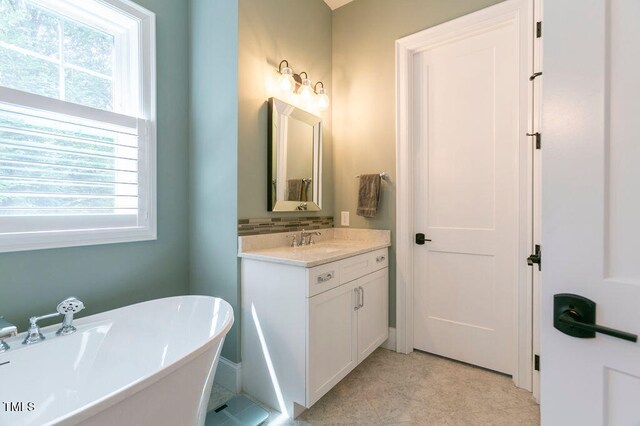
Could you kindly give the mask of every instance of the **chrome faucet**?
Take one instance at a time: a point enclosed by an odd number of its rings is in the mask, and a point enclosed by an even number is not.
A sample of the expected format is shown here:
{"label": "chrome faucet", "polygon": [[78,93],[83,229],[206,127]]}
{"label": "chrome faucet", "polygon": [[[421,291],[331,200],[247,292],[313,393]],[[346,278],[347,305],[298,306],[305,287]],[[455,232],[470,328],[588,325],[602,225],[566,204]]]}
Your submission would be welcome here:
{"label": "chrome faucet", "polygon": [[35,315],[29,319],[30,325],[26,336],[22,343],[25,345],[29,345],[41,342],[43,340],[45,340],[45,336],[40,332],[40,329],[37,323],[39,321],[45,319],[56,317],[61,314],[57,313],[54,313],[36,317]]}
{"label": "chrome faucet", "polygon": [[303,229],[300,234],[299,241],[295,234],[287,236],[292,239],[289,247],[295,247],[312,245],[314,244],[313,237],[315,235],[320,237],[321,233],[317,231],[306,231]]}
{"label": "chrome faucet", "polygon": [[0,354],[10,349],[10,347],[3,339],[8,337],[12,337],[17,335],[17,327],[13,324],[5,320],[3,316],[0,316]]}
{"label": "chrome faucet", "polygon": [[70,334],[76,331],[76,329],[72,324],[74,314],[84,309],[84,303],[73,296],[62,301],[57,307],[57,312],[37,317],[35,316],[30,318],[30,326],[26,336],[22,343],[28,345],[38,343],[45,339],[45,336],[41,333],[38,325],[38,321],[45,319],[56,317],[60,315],[64,315],[64,319],[61,327],[56,333],[57,336],[62,336]]}
{"label": "chrome faucet", "polygon": [[319,236],[322,234],[321,233],[317,231],[305,231],[304,228],[301,232],[300,237],[300,246],[314,245],[313,236]]}
{"label": "chrome faucet", "polygon": [[83,302],[78,299],[74,297],[70,297],[61,302],[57,307],[57,312],[64,315],[64,319],[61,327],[56,333],[58,336],[71,334],[75,332],[76,328],[72,324],[75,313],[79,312],[85,308]]}

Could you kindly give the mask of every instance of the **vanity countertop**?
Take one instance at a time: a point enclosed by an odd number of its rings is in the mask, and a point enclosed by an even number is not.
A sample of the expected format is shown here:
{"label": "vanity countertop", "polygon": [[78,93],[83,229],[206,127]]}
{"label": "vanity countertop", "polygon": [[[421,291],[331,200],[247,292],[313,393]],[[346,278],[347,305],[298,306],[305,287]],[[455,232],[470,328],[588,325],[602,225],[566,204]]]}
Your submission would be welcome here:
{"label": "vanity countertop", "polygon": [[273,234],[239,237],[239,257],[243,258],[310,268],[390,246],[390,230],[377,230],[342,228],[317,229],[322,235],[315,237],[316,243],[310,246],[296,247],[290,247],[290,236],[300,234],[300,232],[289,232]]}

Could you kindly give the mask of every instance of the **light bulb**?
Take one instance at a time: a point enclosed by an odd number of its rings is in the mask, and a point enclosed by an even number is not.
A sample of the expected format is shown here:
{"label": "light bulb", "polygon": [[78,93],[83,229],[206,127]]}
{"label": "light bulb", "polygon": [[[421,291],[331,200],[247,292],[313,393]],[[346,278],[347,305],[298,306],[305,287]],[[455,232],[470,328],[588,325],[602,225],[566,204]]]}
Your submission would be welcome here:
{"label": "light bulb", "polygon": [[314,94],[313,90],[311,86],[311,81],[307,78],[306,78],[302,81],[302,85],[299,91],[300,98],[304,105],[309,105],[311,102],[314,96]]}
{"label": "light bulb", "polygon": [[306,78],[302,81],[302,85],[300,88],[300,100],[302,100],[302,102],[309,102],[313,97],[313,90],[311,87],[311,82],[312,81],[307,78]]}
{"label": "light bulb", "polygon": [[323,111],[327,110],[329,108],[330,102],[328,95],[326,95],[324,88],[325,87],[322,87],[318,90],[317,95],[316,105],[318,109],[318,110]]}
{"label": "light bulb", "polygon": [[293,75],[293,70],[287,66],[282,69],[281,75],[278,82],[278,87],[281,91],[289,93],[294,91],[295,85],[295,81]]}

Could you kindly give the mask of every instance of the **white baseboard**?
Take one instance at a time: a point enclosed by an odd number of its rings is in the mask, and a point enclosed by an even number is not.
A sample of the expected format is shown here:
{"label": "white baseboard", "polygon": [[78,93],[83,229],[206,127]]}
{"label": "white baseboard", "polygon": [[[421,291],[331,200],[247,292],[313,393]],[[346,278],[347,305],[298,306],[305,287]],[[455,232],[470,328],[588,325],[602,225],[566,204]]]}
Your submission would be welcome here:
{"label": "white baseboard", "polygon": [[396,329],[391,327],[389,329],[389,336],[387,340],[381,345],[381,347],[389,350],[396,351]]}
{"label": "white baseboard", "polygon": [[223,387],[236,394],[240,393],[242,389],[241,380],[241,363],[234,363],[223,357],[220,357],[214,379],[214,382]]}

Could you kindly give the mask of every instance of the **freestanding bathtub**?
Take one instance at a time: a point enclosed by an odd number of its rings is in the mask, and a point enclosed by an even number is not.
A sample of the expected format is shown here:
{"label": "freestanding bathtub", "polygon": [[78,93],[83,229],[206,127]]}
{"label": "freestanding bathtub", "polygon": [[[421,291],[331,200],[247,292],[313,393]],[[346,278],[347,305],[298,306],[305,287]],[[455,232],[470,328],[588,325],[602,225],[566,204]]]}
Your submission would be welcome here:
{"label": "freestanding bathtub", "polygon": [[46,341],[29,346],[21,345],[24,333],[6,341],[12,349],[0,355],[0,425],[123,425],[203,425],[209,396],[223,341],[234,320],[232,307],[222,299],[204,296],[180,296],[145,302],[74,320],[77,332],[67,336],[55,337],[56,326],[43,328]]}

